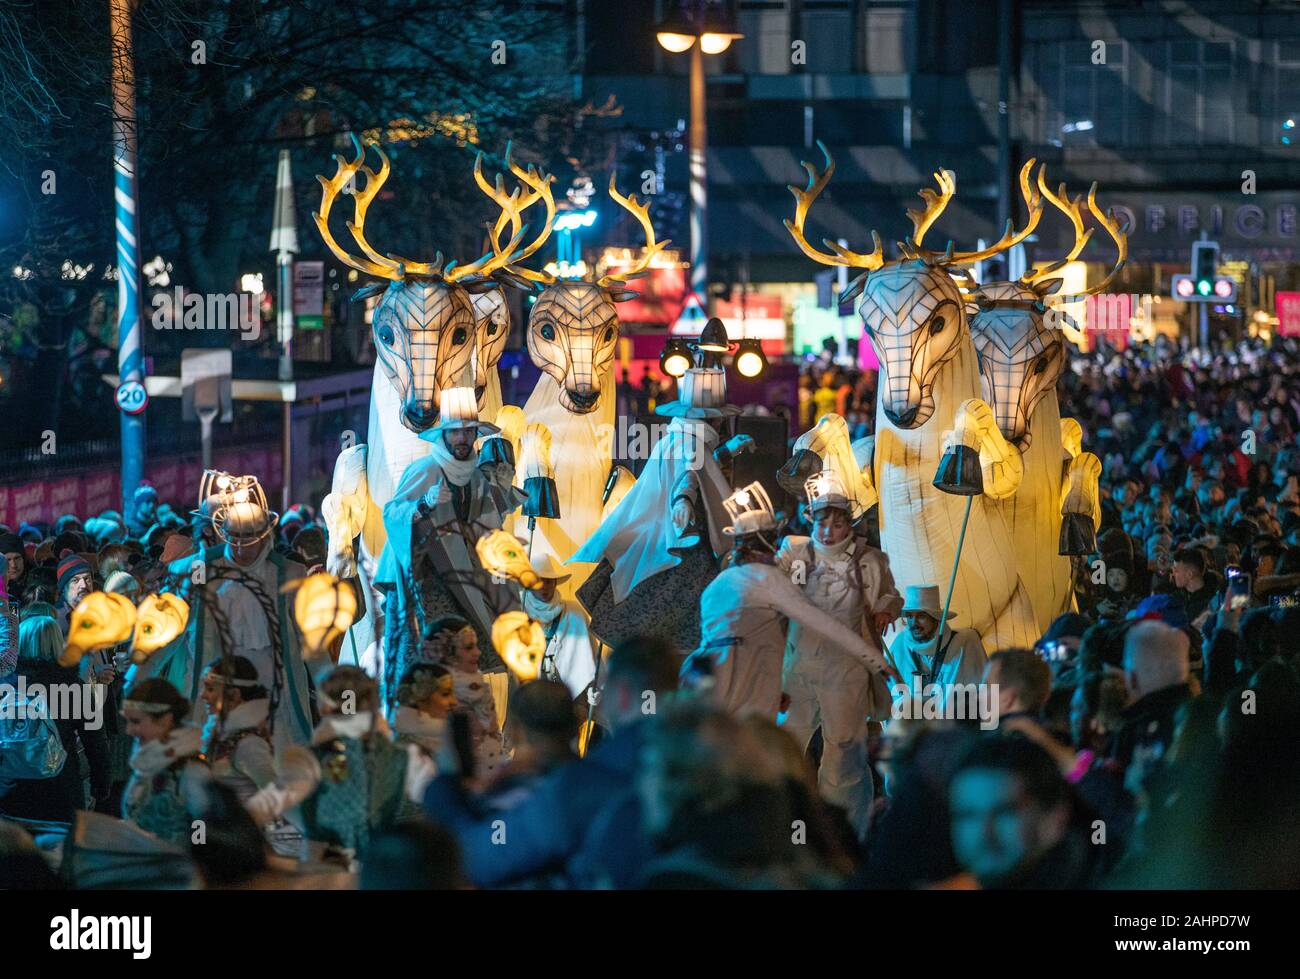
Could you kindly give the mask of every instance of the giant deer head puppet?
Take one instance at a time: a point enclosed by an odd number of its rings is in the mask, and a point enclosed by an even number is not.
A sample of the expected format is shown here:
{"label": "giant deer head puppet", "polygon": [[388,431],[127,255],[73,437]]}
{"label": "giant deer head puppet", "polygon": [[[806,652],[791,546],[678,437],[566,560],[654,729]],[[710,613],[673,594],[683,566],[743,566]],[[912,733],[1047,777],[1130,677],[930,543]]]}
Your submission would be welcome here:
{"label": "giant deer head puppet", "polygon": [[1079,294],[1055,296],[1063,280],[1052,275],[1079,256],[1095,229],[1084,229],[1083,195],[1071,200],[1063,183],[1054,194],[1045,183],[1045,166],[1038,171],[1038,185],[1043,197],[1069,218],[1074,230],[1074,243],[1064,258],[1027,273],[1015,282],[998,282],[981,285],[973,296],[980,309],[971,317],[970,328],[979,359],[986,398],[995,412],[997,423],[1005,438],[1023,450],[1029,448],[1031,421],[1041,399],[1055,388],[1067,359],[1065,339],[1078,343],[1082,338],[1063,311],[1051,308],[1106,289],[1124,265],[1127,257],[1127,240],[1112,212],[1102,212],[1095,201],[1097,186],[1094,182],[1087,196],[1087,208],[1115,242],[1118,252],[1117,262],[1107,276]]}
{"label": "giant deer head puppet", "polygon": [[969,252],[954,252],[951,241],[943,253],[922,249],[923,238],[955,194],[955,178],[949,170],[934,174],[940,192],[926,188],[919,193],[927,205],[923,211],[908,211],[914,230],[912,236],[898,245],[903,258],[887,262],[878,232],[872,231],[873,251],[861,255],[827,239],[823,242],[830,252],[819,250],[807,241],[804,231],[808,210],[833,175],[836,166],[825,146],[818,142],[827,164],[821,172],[809,161],[802,164],[810,176],[807,188],[789,187],[796,200],[795,218],[784,223],[804,254],[822,264],[864,269],[842,298],[846,302],[862,295],[861,316],[882,368],[881,406],[890,422],[902,429],[917,428],[929,420],[935,409],[932,388],[939,371],[957,352],[968,335],[964,298],[949,270],[992,256],[1013,246],[1032,233],[1042,215],[1042,199],[1032,190],[1028,177],[1033,159],[1020,172],[1020,187],[1029,210],[1028,222],[1017,232],[1009,219],[1003,236],[987,248]]}
{"label": "giant deer head puppet", "polygon": [[[499,278],[518,278],[544,286],[531,311],[527,333],[528,350],[533,363],[551,377],[560,388],[559,402],[568,411],[583,415],[595,410],[611,371],[620,327],[615,304],[636,297],[638,293],[625,287],[626,281],[644,275],[655,255],[670,243],[656,240],[646,204],[639,203],[634,194],[626,198],[617,191],[613,174],[609,184],[610,197],[637,217],[647,237],[647,251],[629,271],[581,280],[562,280],[548,272],[530,270],[519,264],[537,250],[555,222],[555,206],[548,186],[553,178],[537,173],[531,166],[525,171],[511,162],[507,150],[507,163],[514,176],[530,189],[515,208],[509,207],[500,174],[493,185],[484,180],[476,162],[476,175],[480,188],[503,208],[491,235],[497,258],[508,255],[508,261],[495,276]],[[542,236],[516,254],[509,254],[512,246],[499,246],[500,235],[508,221],[517,240],[519,212],[541,198],[547,210]]]}
{"label": "giant deer head puppet", "polygon": [[[486,277],[503,265],[518,246],[524,230],[516,215],[513,238],[501,253],[494,252],[462,267],[453,260],[444,266],[441,251],[430,264],[380,253],[368,243],[364,229],[367,209],[390,173],[389,160],[377,144],[371,143],[382,164],[377,173],[364,165],[365,149],[353,135],[356,158],[350,161],[336,155],[337,170],[332,178],[317,176],[322,186],[321,207],[313,216],[324,242],[343,264],[389,283],[366,286],[353,297],[359,299],[384,291],[372,314],[372,334],[380,366],[399,395],[402,406],[402,425],[415,432],[423,431],[437,422],[440,391],[467,369],[474,369],[478,340],[470,290],[488,289],[496,285]],[[339,193],[360,173],[366,176],[365,186],[354,190],[354,219],[346,224],[361,255],[352,255],[336,242],[328,226],[330,210]],[[486,375],[476,369],[476,391],[482,409]],[[503,208],[514,207],[517,193],[504,198]]]}

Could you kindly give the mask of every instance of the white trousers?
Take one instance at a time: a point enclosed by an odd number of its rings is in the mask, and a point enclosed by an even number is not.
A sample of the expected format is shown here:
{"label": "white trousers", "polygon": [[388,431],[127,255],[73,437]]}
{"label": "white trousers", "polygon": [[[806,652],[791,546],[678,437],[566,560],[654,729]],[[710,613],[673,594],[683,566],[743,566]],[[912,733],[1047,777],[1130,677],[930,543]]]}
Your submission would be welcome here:
{"label": "white trousers", "polygon": [[868,758],[868,706],[870,675],[865,665],[846,653],[818,646],[800,650],[797,658],[788,670],[783,686],[791,701],[784,725],[805,752],[817,727],[822,728],[823,748],[818,775],[819,790],[825,800],[845,810],[851,824],[860,836],[864,836],[869,825],[874,793]]}

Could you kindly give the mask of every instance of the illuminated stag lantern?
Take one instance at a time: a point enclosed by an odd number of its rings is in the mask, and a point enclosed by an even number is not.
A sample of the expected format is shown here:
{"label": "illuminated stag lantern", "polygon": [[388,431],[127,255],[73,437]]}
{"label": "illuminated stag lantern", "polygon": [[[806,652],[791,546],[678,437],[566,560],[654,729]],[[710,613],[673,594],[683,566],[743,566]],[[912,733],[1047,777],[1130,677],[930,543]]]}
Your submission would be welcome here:
{"label": "illuminated stag lantern", "polygon": [[[898,244],[900,258],[887,261],[879,234],[872,231],[873,250],[861,254],[827,239],[822,250],[810,244],[804,232],[810,208],[833,174],[836,165],[824,145],[818,144],[826,160],[824,171],[807,162],[808,185],[789,187],[796,203],[794,218],[785,223],[800,250],[821,264],[862,269],[843,299],[860,297],[864,331],[881,363],[875,441],[852,445],[856,462],[878,497],[881,541],[900,589],[947,580],[960,556],[950,607],[957,612],[956,626],[976,629],[988,650],[1033,643],[1038,635],[1029,598],[1018,573],[1010,534],[1003,514],[992,497],[1013,494],[1017,478],[1014,456],[993,421],[993,410],[980,401],[980,383],[963,294],[957,279],[960,268],[1013,247],[1032,232],[1042,216],[1043,202],[1029,178],[1033,160],[1020,171],[1019,184],[1029,215],[1019,231],[1010,220],[1000,238],[987,248],[957,252],[951,242],[940,252],[924,248],[924,238],[956,192],[956,176],[946,169],[934,174],[938,189],[921,190],[925,209],[909,211],[913,234]],[[996,476],[972,502],[965,549],[958,544],[966,501],[933,485],[945,448],[959,442],[978,452],[980,467]],[[858,493],[865,503],[871,492]]]}
{"label": "illuminated stag lantern", "polygon": [[[353,634],[366,666],[378,671],[383,626],[381,603],[371,584],[386,538],[381,512],[409,464],[428,455],[431,446],[418,437],[437,423],[442,393],[470,371],[480,412],[492,416],[501,403],[495,368],[509,326],[499,313],[476,315],[473,292],[500,290],[489,276],[500,269],[519,247],[524,228],[515,213],[513,237],[502,254],[490,253],[470,263],[445,262],[439,252],[431,263],[378,252],[369,242],[364,228],[369,206],[390,174],[390,162],[380,147],[370,143],[381,163],[377,172],[364,165],[365,149],[354,136],[355,158],[336,157],[336,171],[332,178],[319,177],[323,200],[313,218],[325,244],[340,262],[379,281],[360,290],[355,299],[379,295],[370,320],[377,359],[370,400],[369,443],[346,446],[336,460],[331,490],[321,507],[329,532],[328,571],[341,578],[360,576],[369,596],[366,615]],[[339,246],[328,224],[332,206],[346,187],[353,187],[354,220],[346,223],[357,253]],[[518,195],[502,196],[502,210],[514,210]]]}
{"label": "illuminated stag lantern", "polygon": [[1087,194],[1087,210],[1115,242],[1118,258],[1108,275],[1081,293],[1058,297],[1061,280],[1052,275],[1079,256],[1095,229],[1085,229],[1083,196],[1071,199],[1063,183],[1054,194],[1046,184],[1044,167],[1039,169],[1038,184],[1042,195],[1072,223],[1075,241],[1064,257],[1032,270],[1017,281],[982,284],[974,294],[979,310],[971,317],[971,331],[980,361],[984,395],[992,407],[1001,433],[1023,457],[1024,478],[1016,494],[1001,504],[1014,537],[1018,565],[1041,631],[1058,615],[1074,607],[1069,555],[1092,552],[1101,517],[1097,484],[1102,464],[1092,453],[1082,452],[1082,431],[1076,420],[1060,418],[1056,386],[1068,360],[1066,342],[1081,339],[1064,314],[1052,307],[1107,289],[1125,263],[1128,242],[1111,212],[1103,212],[1096,203],[1096,183]]}
{"label": "illuminated stag lantern", "polygon": [[538,678],[546,647],[545,633],[541,625],[520,611],[508,611],[499,615],[494,622],[491,635],[493,646],[511,671],[520,682],[530,682]]}
{"label": "illuminated stag lantern", "polygon": [[[538,248],[540,239],[511,256],[499,276],[542,286],[529,316],[526,338],[530,359],[544,373],[523,408],[529,422],[543,424],[550,431],[559,516],[537,518],[533,553],[549,554],[563,563],[569,559],[611,510],[606,485],[625,489],[632,476],[618,473],[611,479],[612,458],[611,445],[616,409],[614,362],[620,327],[616,305],[637,295],[626,282],[642,275],[669,242],[656,240],[647,204],[619,193],[611,174],[608,195],[636,218],[646,237],[647,247],[638,261],[624,272],[568,281],[548,272],[531,269],[523,264]],[[508,223],[515,234],[522,210],[540,201],[544,207],[543,230],[548,236],[557,216],[549,185],[552,178],[514,164],[507,149],[506,163],[525,192],[516,208],[509,208],[501,174],[491,183],[476,173],[479,187],[503,209],[492,234],[494,252],[500,256],[510,250],[499,243]],[[592,567],[574,567],[575,574],[562,588],[567,598],[584,582]]]}

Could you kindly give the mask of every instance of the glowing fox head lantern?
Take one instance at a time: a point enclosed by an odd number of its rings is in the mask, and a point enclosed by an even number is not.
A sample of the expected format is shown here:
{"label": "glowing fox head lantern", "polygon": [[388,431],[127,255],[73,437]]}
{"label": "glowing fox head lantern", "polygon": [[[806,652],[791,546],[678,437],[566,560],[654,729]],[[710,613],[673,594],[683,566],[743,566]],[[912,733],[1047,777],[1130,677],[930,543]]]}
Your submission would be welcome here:
{"label": "glowing fox head lantern", "polygon": [[295,591],[294,617],[302,638],[302,651],[305,661],[318,660],[328,655],[333,660],[335,645],[354,622],[358,606],[356,593],[350,583],[340,580],[328,572],[319,572],[286,584],[282,591]]}
{"label": "glowing fox head lantern", "polygon": [[76,666],[86,653],[114,646],[130,638],[136,622],[136,607],[125,594],[97,591],[89,594],[81,600],[71,614],[65,648],[58,661],[61,666]]}
{"label": "glowing fox head lantern", "polygon": [[495,530],[479,538],[476,544],[476,552],[483,568],[496,578],[502,579],[506,578],[513,579],[529,590],[539,587],[540,580],[529,561],[526,546],[517,538],[501,530]]}
{"label": "glowing fox head lantern", "polygon": [[795,217],[784,223],[802,252],[821,264],[863,269],[840,301],[862,297],[860,309],[865,331],[881,363],[881,405],[887,420],[900,429],[915,429],[929,420],[935,409],[933,389],[939,370],[954,357],[968,336],[965,300],[950,270],[1000,253],[1023,241],[1035,228],[1042,215],[1043,202],[1028,179],[1035,160],[1028,161],[1020,172],[1020,185],[1030,216],[1018,232],[1009,219],[1003,235],[989,247],[969,252],[954,252],[951,241],[942,253],[922,248],[924,237],[956,192],[955,175],[946,169],[934,174],[939,192],[926,188],[919,192],[926,204],[924,211],[908,211],[914,234],[898,245],[903,258],[887,262],[878,232],[872,231],[873,251],[860,254],[827,239],[823,242],[830,252],[813,247],[804,236],[808,210],[833,176],[835,165],[825,145],[818,142],[827,164],[821,172],[810,161],[802,164],[809,176],[807,187],[789,186],[796,202]]}
{"label": "glowing fox head lantern", "polygon": [[546,646],[545,635],[541,625],[520,611],[508,611],[499,615],[493,623],[491,637],[493,646],[511,671],[522,682],[530,682],[538,677]]}
{"label": "glowing fox head lantern", "polygon": [[183,632],[188,622],[189,606],[183,599],[173,593],[155,593],[145,597],[136,610],[136,619],[131,649],[133,663],[143,663],[155,652],[172,642]]}

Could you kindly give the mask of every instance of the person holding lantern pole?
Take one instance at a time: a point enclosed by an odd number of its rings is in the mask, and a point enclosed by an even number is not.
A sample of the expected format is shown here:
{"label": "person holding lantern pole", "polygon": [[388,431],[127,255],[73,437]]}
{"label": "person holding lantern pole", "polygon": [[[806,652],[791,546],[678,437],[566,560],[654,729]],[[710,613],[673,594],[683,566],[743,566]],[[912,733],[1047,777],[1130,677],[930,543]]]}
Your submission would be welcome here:
{"label": "person holding lantern pole", "polygon": [[448,616],[462,617],[474,627],[480,649],[490,649],[491,625],[500,612],[520,605],[507,581],[490,575],[483,569],[474,545],[484,535],[503,526],[508,515],[521,505],[522,493],[485,475],[474,453],[475,440],[498,433],[497,426],[480,421],[473,386],[447,388],[441,392],[438,423],[419,436],[433,445],[429,455],[410,463],[383,513],[388,540],[376,574],[376,586],[391,604],[387,613],[382,682],[385,703],[391,704],[400,678],[411,664],[418,661],[426,626]]}

